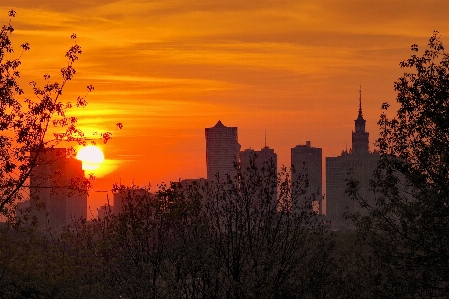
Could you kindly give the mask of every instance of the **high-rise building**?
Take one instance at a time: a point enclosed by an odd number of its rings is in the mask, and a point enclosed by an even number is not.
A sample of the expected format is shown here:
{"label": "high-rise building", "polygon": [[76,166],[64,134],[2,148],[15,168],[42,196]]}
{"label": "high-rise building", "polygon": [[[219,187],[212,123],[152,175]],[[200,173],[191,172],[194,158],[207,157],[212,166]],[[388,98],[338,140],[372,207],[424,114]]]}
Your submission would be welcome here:
{"label": "high-rise building", "polygon": [[357,201],[352,200],[345,191],[347,188],[347,179],[356,179],[359,183],[359,195],[369,202],[374,202],[374,195],[370,190],[369,182],[373,177],[373,173],[377,166],[379,155],[369,151],[369,134],[365,128],[366,121],[363,118],[361,103],[361,90],[360,92],[358,117],[355,121],[355,130],[352,134],[352,149],[343,151],[341,155],[337,157],[326,157],[326,218],[330,221],[333,229],[352,229],[354,226],[351,221],[345,218],[345,213],[359,213],[363,216],[366,212]]}
{"label": "high-rise building", "polygon": [[[57,228],[63,225],[70,224],[81,218],[86,218],[87,214],[87,190],[76,189],[81,188],[82,184],[76,184],[84,179],[84,170],[82,170],[82,162],[73,158],[66,157],[66,148],[53,148],[51,149],[43,149],[36,158],[36,165],[30,175],[30,194],[32,215],[37,216],[39,226],[44,226],[48,225],[53,228]],[[35,159],[36,154],[31,152],[30,159]]]}
{"label": "high-rise building", "polygon": [[315,202],[317,206],[317,212],[321,213],[322,191],[322,148],[318,148],[312,147],[310,141],[306,141],[306,145],[298,145],[291,149],[292,180],[292,192],[293,200],[299,196],[301,196],[305,199],[309,199]]}
{"label": "high-rise building", "polygon": [[98,218],[100,219],[104,219],[107,215],[112,214],[113,214],[113,207],[107,204],[102,206],[98,209]]}
{"label": "high-rise building", "polygon": [[154,200],[154,195],[148,190],[144,188],[126,188],[124,189],[113,193],[113,205],[111,208],[111,212],[116,215],[117,215],[125,210],[129,210],[131,206],[136,205],[149,199]]}
{"label": "high-rise building", "polygon": [[239,157],[240,145],[238,141],[237,127],[225,127],[220,120],[219,120],[215,126],[210,128],[205,128],[206,146],[207,179],[211,181],[216,180],[218,175],[221,181],[226,180],[228,176],[232,179],[236,176],[235,162],[238,162]]}
{"label": "high-rise building", "polygon": [[261,187],[265,188],[266,191],[272,195],[266,198],[271,197],[271,202],[275,208],[278,204],[277,183],[277,155],[274,150],[265,145],[266,146],[259,151],[256,151],[252,149],[247,149],[240,152],[242,179],[250,179],[250,174],[254,172],[255,170],[252,164],[253,163],[256,168],[258,173],[262,179],[263,183]]}
{"label": "high-rise building", "polygon": [[275,174],[277,174],[277,155],[274,150],[266,146],[259,151],[256,151],[252,149],[247,149],[240,152],[241,168],[244,174],[251,166],[251,160],[253,160],[258,170],[261,171],[263,167],[266,172],[271,167]]}

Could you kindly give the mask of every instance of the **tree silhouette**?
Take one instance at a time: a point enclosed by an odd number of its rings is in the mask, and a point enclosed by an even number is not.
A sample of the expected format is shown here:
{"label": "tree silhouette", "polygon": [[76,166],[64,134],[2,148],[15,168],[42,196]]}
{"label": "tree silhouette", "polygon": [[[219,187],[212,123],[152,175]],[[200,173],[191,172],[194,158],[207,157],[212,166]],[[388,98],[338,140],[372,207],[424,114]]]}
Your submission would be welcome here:
{"label": "tree silhouette", "polygon": [[358,195],[356,182],[350,182],[349,188],[351,195],[369,210],[369,216],[360,218],[354,217],[360,229],[360,235],[372,248],[375,259],[369,262],[371,282],[370,287],[377,297],[402,297],[406,294],[416,297],[425,298],[446,297],[449,289],[449,208],[449,55],[445,51],[438,32],[434,32],[422,56],[417,56],[418,46],[412,45],[412,56],[399,64],[407,72],[394,84],[400,106],[394,118],[388,118],[385,111],[390,107],[386,102],[381,106],[384,110],[378,123],[381,129],[380,137],[377,141],[381,158],[372,183],[372,189],[376,196],[376,205],[371,205]]}
{"label": "tree silhouette", "polygon": [[[121,213],[106,215],[89,226],[84,223],[69,230],[63,239],[72,245],[67,247],[79,250],[73,256],[85,270],[90,269],[87,277],[95,276],[91,283],[106,290],[113,290],[115,296],[139,298],[326,298],[337,291],[331,272],[333,260],[330,256],[333,246],[331,235],[319,216],[311,210],[314,197],[307,200],[297,197],[293,205],[285,205],[285,201],[292,200],[291,178],[284,167],[278,177],[274,165],[267,165],[260,170],[254,163],[244,172],[237,168],[238,180],[214,181],[176,182],[161,186],[153,195],[146,190],[133,188],[118,188],[122,201]],[[279,197],[273,196],[279,189]]]}
{"label": "tree silhouette", "polygon": [[[86,96],[95,89],[91,85],[87,87],[87,93],[83,96],[79,96],[75,102],[63,101],[62,97],[63,91],[67,83],[72,80],[76,72],[74,65],[82,51],[80,46],[76,42],[76,34],[70,35],[74,42],[65,55],[67,59],[67,65],[61,69],[62,82],[51,82],[48,74],[44,74],[45,85],[40,87],[35,81],[30,82],[33,92],[33,98],[26,97],[23,90],[18,83],[20,76],[19,67],[21,63],[21,58],[24,52],[30,50],[29,43],[21,44],[22,51],[17,58],[11,58],[14,54],[11,38],[14,31],[11,20],[17,14],[12,9],[9,13],[10,20],[8,24],[3,26],[0,32],[0,212],[5,215],[10,216],[15,202],[23,198],[24,194],[21,190],[26,187],[28,179],[40,156],[43,152],[56,146],[63,141],[77,142],[79,144],[86,144],[86,139],[82,131],[76,127],[77,117],[68,116],[67,112],[74,106],[83,107],[87,105]],[[100,135],[105,142],[111,138],[111,133],[107,132]],[[48,133],[51,127],[56,128],[52,136]],[[86,190],[87,181],[81,184]],[[74,155],[73,147],[69,154]],[[118,123],[117,127],[122,128],[122,124]]]}

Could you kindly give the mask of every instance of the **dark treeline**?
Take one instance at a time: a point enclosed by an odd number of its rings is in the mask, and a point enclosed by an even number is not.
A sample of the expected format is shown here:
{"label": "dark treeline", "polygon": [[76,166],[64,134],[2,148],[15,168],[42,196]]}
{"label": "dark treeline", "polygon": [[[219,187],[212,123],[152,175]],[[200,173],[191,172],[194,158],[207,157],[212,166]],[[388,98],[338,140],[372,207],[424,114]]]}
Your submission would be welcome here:
{"label": "dark treeline", "polygon": [[253,162],[252,167],[239,174],[239,179],[213,183],[184,185],[179,183],[163,186],[154,194],[133,188],[121,188],[123,203],[122,211],[116,215],[110,213],[92,222],[81,221],[60,231],[36,229],[26,224],[30,220],[25,213],[16,219],[22,224],[10,223],[2,232],[2,244],[7,244],[1,251],[0,297],[9,298],[316,298],[367,297],[366,290],[358,286],[363,272],[360,268],[353,242],[355,234],[333,234],[326,223],[312,209],[312,198],[306,198],[297,190],[292,192],[289,174],[284,169],[278,178],[271,166],[258,170]]}

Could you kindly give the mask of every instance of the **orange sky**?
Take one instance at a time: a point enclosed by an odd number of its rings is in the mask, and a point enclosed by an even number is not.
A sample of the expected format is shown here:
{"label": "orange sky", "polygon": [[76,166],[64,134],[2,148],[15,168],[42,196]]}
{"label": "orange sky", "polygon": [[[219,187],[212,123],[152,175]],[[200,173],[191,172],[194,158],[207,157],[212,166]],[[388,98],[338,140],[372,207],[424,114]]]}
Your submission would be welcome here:
{"label": "orange sky", "polygon": [[[63,54],[73,42],[69,36],[75,32],[84,52],[75,66],[78,72],[64,94],[64,100],[73,101],[85,92],[85,86],[93,84],[96,90],[88,96],[88,107],[73,112],[79,117],[79,123],[88,135],[95,131],[115,130],[115,123],[122,122],[126,128],[114,133],[113,139],[103,149],[107,160],[98,174],[94,190],[110,190],[113,182],[142,185],[152,184],[153,188],[162,181],[206,177],[204,128],[213,126],[220,119],[226,126],[237,126],[241,147],[259,149],[264,146],[264,129],[267,129],[267,144],[278,152],[279,164],[290,165],[290,148],[310,140],[315,147],[323,147],[323,156],[337,156],[351,141],[351,134],[357,114],[359,84],[363,91],[363,110],[372,144],[377,134],[377,123],[382,102],[395,102],[393,83],[402,74],[398,63],[410,55],[410,45],[415,43],[424,48],[434,29],[440,31],[443,42],[449,43],[449,1],[417,0],[403,1],[385,0],[303,0],[268,1],[258,0],[233,1],[167,0],[158,1],[58,0],[15,0],[0,5],[0,21],[8,23],[7,11],[15,9],[13,41],[18,51],[20,43],[29,42],[32,49],[22,57],[22,85],[29,94],[28,81],[40,79],[46,73],[59,80],[59,70],[66,62]],[[94,209],[105,202],[105,193],[93,192],[88,202]]]}

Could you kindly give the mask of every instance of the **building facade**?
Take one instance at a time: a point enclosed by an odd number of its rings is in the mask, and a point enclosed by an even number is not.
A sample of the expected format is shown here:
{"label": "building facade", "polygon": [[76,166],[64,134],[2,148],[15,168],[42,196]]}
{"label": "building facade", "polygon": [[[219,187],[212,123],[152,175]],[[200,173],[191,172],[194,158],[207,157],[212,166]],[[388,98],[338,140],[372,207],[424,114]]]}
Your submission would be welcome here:
{"label": "building facade", "polygon": [[314,209],[321,214],[322,192],[322,148],[318,148],[312,147],[310,141],[306,141],[306,145],[298,145],[291,149],[292,180],[292,200],[295,201],[299,197],[313,201]]}
{"label": "building facade", "polygon": [[269,171],[267,170],[274,171],[277,175],[277,155],[274,150],[266,146],[259,151],[251,149],[247,149],[240,152],[240,157],[242,173],[244,173],[251,169],[251,162],[252,160],[259,171]]}
{"label": "building facade", "polygon": [[262,183],[261,186],[266,192],[262,192],[257,195],[258,198],[254,198],[254,202],[265,199],[270,201],[273,207],[278,207],[278,197],[277,180],[278,176],[277,167],[277,155],[274,150],[266,146],[259,151],[248,149],[240,152],[242,180],[250,180],[252,176],[254,177],[257,168],[257,172],[256,179],[259,175]]}
{"label": "building facade", "polygon": [[379,159],[379,155],[369,151],[369,134],[366,130],[366,122],[363,118],[361,103],[361,93],[360,93],[358,118],[355,121],[355,131],[352,132],[352,149],[343,151],[341,155],[336,157],[326,157],[326,217],[331,223],[333,229],[351,229],[355,228],[351,220],[346,218],[344,214],[351,213],[359,213],[362,215],[366,214],[365,209],[361,207],[358,202],[350,198],[346,192],[347,186],[347,179],[356,179],[359,183],[359,194],[362,198],[370,203],[374,203],[374,195],[370,190],[370,182],[373,178],[373,173],[377,166]]}
{"label": "building facade", "polygon": [[222,181],[228,179],[226,178],[234,179],[237,173],[235,167],[235,163],[239,161],[240,144],[238,142],[238,136],[237,127],[225,127],[220,120],[214,127],[208,128],[205,129],[206,145],[206,153],[207,179],[210,181],[216,181],[218,177]]}
{"label": "building facade", "polygon": [[113,206],[110,207],[112,213],[117,215],[125,211],[129,211],[132,206],[148,202],[148,200],[155,200],[155,195],[145,188],[140,188],[130,187],[113,193]]}
{"label": "building facade", "polygon": [[[39,226],[49,226],[53,228],[57,228],[61,226],[70,224],[81,218],[87,219],[87,190],[82,190],[82,184],[78,184],[84,180],[84,170],[82,170],[82,162],[73,158],[66,157],[66,148],[53,148],[51,149],[43,149],[36,158],[36,165],[30,175],[30,204],[32,212],[37,218]],[[35,154],[31,153],[30,159],[35,159]]]}

